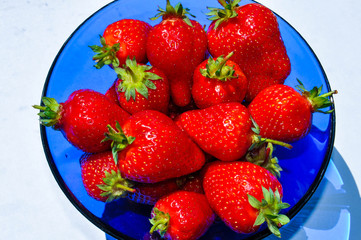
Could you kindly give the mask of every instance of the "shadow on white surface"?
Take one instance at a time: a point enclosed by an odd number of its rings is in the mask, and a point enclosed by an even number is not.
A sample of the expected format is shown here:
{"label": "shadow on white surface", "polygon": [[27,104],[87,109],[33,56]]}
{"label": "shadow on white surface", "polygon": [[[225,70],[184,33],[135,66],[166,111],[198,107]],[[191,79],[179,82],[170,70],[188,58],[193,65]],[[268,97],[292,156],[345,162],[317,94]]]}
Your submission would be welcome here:
{"label": "shadow on white surface", "polygon": [[[361,229],[359,225],[361,221],[361,200],[359,192],[354,179],[347,165],[342,157],[335,147],[330,162],[324,177],[316,191],[309,201],[296,216],[292,219],[290,223],[281,228],[282,239],[303,240],[307,239],[316,240],[320,239],[341,240],[357,240],[361,239]],[[265,240],[274,240],[279,238],[272,236],[267,236]],[[114,240],[116,239],[106,234],[106,240]]]}

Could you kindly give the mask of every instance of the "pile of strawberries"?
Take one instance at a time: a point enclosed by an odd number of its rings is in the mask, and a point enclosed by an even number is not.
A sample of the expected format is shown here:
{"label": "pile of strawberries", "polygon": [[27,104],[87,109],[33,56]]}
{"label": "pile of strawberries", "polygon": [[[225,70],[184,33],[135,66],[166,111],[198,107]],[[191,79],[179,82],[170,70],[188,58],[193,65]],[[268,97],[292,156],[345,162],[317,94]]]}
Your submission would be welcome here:
{"label": "pile of strawberries", "polygon": [[280,33],[275,15],[267,8],[259,4],[239,5],[240,0],[218,0],[223,8],[209,8],[210,25],[207,31],[197,21],[188,19],[189,10],[178,4],[174,7],[167,0],[166,9],[159,8],[154,20],[161,17],[162,21],[154,26],[136,19],[123,19],[110,24],[100,38],[101,46],[91,46],[98,70],[106,65],[113,68],[116,79],[105,94],[89,89],[81,89],[73,92],[65,102],[61,103],[50,97],[42,97],[42,106],[34,105],[39,111],[41,124],[61,131],[66,139],[75,147],[85,152],[80,161],[84,186],[90,196],[97,200],[107,202],[124,197],[139,203],[154,205],[150,218],[151,226],[150,233],[157,232],[166,239],[198,239],[207,231],[217,217],[233,230],[243,234],[254,233],[265,221],[273,234],[280,236],[279,228],[289,222],[288,216],[278,213],[290,205],[282,202],[283,190],[278,178],[282,169],[273,153],[273,143],[292,149],[291,143],[307,135],[310,130],[313,112],[332,105],[329,97],[337,91],[321,94],[321,88],[314,87],[311,91],[307,91],[302,83],[297,87],[300,93],[292,88],[283,84],[290,72],[291,66]]}

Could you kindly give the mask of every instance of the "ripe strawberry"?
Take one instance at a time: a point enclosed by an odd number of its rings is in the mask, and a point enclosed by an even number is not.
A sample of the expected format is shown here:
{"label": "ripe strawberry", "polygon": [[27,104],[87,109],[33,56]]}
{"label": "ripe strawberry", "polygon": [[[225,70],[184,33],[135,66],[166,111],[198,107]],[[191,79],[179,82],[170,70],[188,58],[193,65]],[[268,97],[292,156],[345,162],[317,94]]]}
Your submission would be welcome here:
{"label": "ripe strawberry", "polygon": [[215,218],[215,215],[209,205],[205,196],[205,195],[193,192],[183,191],[177,191],[160,199],[152,209],[150,222],[153,225],[150,231],[151,235],[155,231],[159,232],[161,236],[167,239],[190,240],[195,240],[201,237],[208,229],[212,224]]}
{"label": "ripe strawberry", "polygon": [[97,54],[92,58],[98,63],[94,66],[97,68],[101,68],[105,65],[110,65],[114,67],[122,66],[126,62],[127,57],[134,58],[134,56],[139,63],[147,63],[146,50],[146,41],[148,34],[152,27],[147,23],[139,20],[129,19],[122,19],[107,26],[100,40],[102,46],[93,45],[89,47]]}
{"label": "ripe strawberry", "polygon": [[203,185],[206,196],[212,208],[219,217],[233,230],[239,233],[252,233],[258,230],[259,226],[266,221],[271,232],[280,237],[279,227],[289,222],[288,216],[279,214],[280,210],[290,207],[288,203],[282,203],[283,191],[282,187],[276,178],[265,169],[252,163],[236,161],[232,162],[223,162],[217,161],[211,163],[207,169],[204,178]]}
{"label": "ripe strawberry", "polygon": [[177,179],[171,179],[153,184],[147,183],[139,183],[123,178],[115,162],[111,150],[94,154],[84,154],[80,159],[82,178],[83,184],[88,194],[95,199],[104,202],[109,202],[119,198],[126,198],[139,203],[153,205],[162,197],[175,191],[179,190],[179,187]]}
{"label": "ripe strawberry", "polygon": [[199,108],[206,108],[219,103],[232,102],[242,102],[246,94],[247,88],[247,79],[238,65],[229,59],[233,55],[233,51],[225,57],[221,56],[216,59],[211,57],[200,64],[196,69],[193,76],[192,96],[196,104]]}
{"label": "ripe strawberry", "polygon": [[236,52],[231,59],[240,66],[247,78],[248,82],[248,90],[246,96],[246,101],[249,102],[263,89],[274,84],[282,84],[290,72],[291,66],[285,47],[280,34],[276,17],[269,9],[259,4],[249,4],[242,6],[237,5],[241,0],[218,0],[225,9],[209,8],[211,11],[208,15],[214,16],[209,19],[213,21],[207,32],[208,44],[208,48],[212,56],[216,57],[227,54],[232,51]]}
{"label": "ripe strawberry", "polygon": [[[183,129],[200,148],[207,153],[223,161],[232,161],[237,160],[244,156],[249,149],[251,149],[265,141],[272,142],[275,142],[273,140],[261,138],[258,133],[257,129],[253,128],[253,123],[247,108],[238,102],[234,102],[230,103],[222,103],[204,109],[188,111],[181,114],[175,121],[178,126]],[[290,145],[278,142],[275,143],[291,148]]]}
{"label": "ripe strawberry", "polygon": [[82,89],[72,93],[66,101],[62,103],[58,103],[55,99],[43,96],[42,101],[45,106],[34,105],[33,107],[40,110],[40,123],[48,127],[51,126],[56,130],[60,130],[68,141],[77,148],[89,153],[101,152],[111,148],[111,144],[108,142],[101,142],[104,138],[104,133],[107,132],[107,125],[115,126],[117,121],[123,123],[130,115],[116,104],[109,101],[105,95],[95,91],[87,89]]}
{"label": "ripe strawberry", "polygon": [[115,87],[119,103],[122,108],[131,114],[144,110],[156,110],[167,114],[170,96],[169,93],[169,84],[166,76],[158,69],[154,67],[142,64],[138,64],[135,59],[131,60],[128,58],[123,68],[114,68],[115,72],[119,75]]}
{"label": "ripe strawberry", "polygon": [[[338,91],[332,91],[321,95],[322,88],[314,87],[311,91],[307,91],[302,83],[299,81],[300,85],[296,87],[301,91],[301,94],[291,87],[284,85],[275,85],[267,88],[260,92],[248,107],[249,110],[253,118],[259,126],[261,135],[265,137],[287,142],[292,142],[301,139],[309,133],[312,122],[312,114],[315,112],[324,112],[319,109],[331,106],[332,102],[327,98]],[[323,113],[329,113],[334,110],[331,110]]]}
{"label": "ripe strawberry", "polygon": [[119,123],[116,130],[109,126],[109,132],[105,140],[112,140],[114,156],[123,175],[128,179],[140,182],[149,183],[154,183],[189,174],[198,170],[204,165],[205,161],[204,153],[200,150],[196,144],[192,142],[185,132],[178,128],[171,118],[162,113],[152,110],[146,110],[134,114],[120,127]]}
{"label": "ripe strawberry", "polygon": [[203,61],[207,47],[206,33],[202,27],[198,22],[191,20],[187,17],[188,9],[184,9],[180,3],[175,7],[171,7],[169,0],[167,0],[166,12],[160,8],[158,13],[154,20],[162,16],[162,21],[158,24],[150,31],[147,42],[147,56],[151,64],[164,72],[168,78],[170,85],[171,96],[174,103],[179,106],[185,106],[189,104],[191,100],[192,77],[195,68]]}
{"label": "ripe strawberry", "polygon": [[133,187],[133,183],[123,178],[122,177],[112,156],[112,151],[106,151],[101,153],[91,154],[83,154],[80,160],[81,170],[81,175],[84,186],[88,194],[95,199],[99,201],[108,202],[112,201],[119,198],[127,196],[128,192],[130,193],[137,191]]}
{"label": "ripe strawberry", "polygon": [[105,95],[108,99],[109,100],[112,102],[116,103],[118,106],[119,104],[116,88],[115,85],[116,85],[116,81],[114,81],[110,88],[106,91]]}

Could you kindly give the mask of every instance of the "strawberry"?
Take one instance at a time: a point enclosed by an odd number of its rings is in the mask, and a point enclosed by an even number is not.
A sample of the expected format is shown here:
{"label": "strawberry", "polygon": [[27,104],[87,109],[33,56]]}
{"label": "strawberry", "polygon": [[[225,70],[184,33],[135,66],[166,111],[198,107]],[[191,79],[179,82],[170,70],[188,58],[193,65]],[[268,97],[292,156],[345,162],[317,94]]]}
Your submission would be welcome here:
{"label": "strawberry", "polygon": [[260,136],[257,129],[253,127],[255,123],[253,123],[251,117],[247,108],[238,102],[233,102],[229,103],[222,103],[203,109],[185,112],[178,116],[175,121],[178,126],[183,129],[200,148],[207,153],[223,161],[232,161],[237,160],[244,156],[248,150],[253,148],[266,141],[271,142],[290,148],[292,146],[280,142],[276,142],[270,139],[265,139]]}
{"label": "strawberry", "polygon": [[99,69],[106,65],[110,65],[114,67],[122,66],[126,62],[127,57],[134,58],[140,63],[147,63],[146,50],[146,41],[148,34],[152,27],[147,23],[139,20],[129,19],[122,19],[107,26],[100,40],[102,46],[93,45],[89,47],[97,54],[92,58],[97,62],[95,67]]}
{"label": "strawberry", "polygon": [[133,187],[132,182],[128,181],[122,177],[113,159],[111,150],[99,153],[93,154],[85,154],[80,158],[81,174],[83,184],[88,194],[93,198],[99,201],[108,202],[127,196],[128,192],[130,193],[137,191]]}
{"label": "strawberry", "polygon": [[251,103],[248,108],[253,118],[259,126],[261,135],[265,137],[287,142],[292,142],[301,139],[309,133],[312,123],[312,113],[317,112],[329,113],[334,110],[324,112],[320,109],[331,106],[332,102],[329,98],[330,95],[337,93],[337,91],[332,91],[327,93],[321,94],[322,86],[318,88],[314,87],[311,91],[307,91],[302,83],[299,81],[300,85],[296,86],[302,92],[300,93],[291,87],[277,84],[269,87],[261,91]]}
{"label": "strawberry", "polygon": [[225,57],[221,56],[216,59],[211,57],[200,64],[196,69],[193,76],[192,96],[196,104],[199,108],[206,108],[219,103],[230,102],[242,102],[246,94],[247,88],[247,79],[238,65],[229,59],[233,55],[233,51]]}
{"label": "strawberry", "polygon": [[150,222],[153,225],[150,231],[151,235],[155,231],[159,232],[162,237],[166,239],[191,240],[195,240],[201,237],[208,229],[212,224],[215,218],[215,215],[210,207],[204,194],[185,191],[177,191],[160,199],[152,209]]}
{"label": "strawberry", "polygon": [[111,144],[106,142],[102,142],[104,135],[108,130],[107,125],[115,126],[116,122],[123,123],[130,115],[116,104],[109,101],[105,95],[93,90],[85,89],[74,91],[64,103],[58,103],[54,98],[44,97],[43,96],[42,101],[45,106],[34,105],[33,107],[40,110],[40,123],[48,127],[51,126],[56,130],[60,130],[68,141],[77,148],[85,152],[92,153],[105,151],[111,149]]}
{"label": "strawberry", "polygon": [[170,83],[170,90],[172,99],[175,104],[182,107],[188,105],[191,100],[192,77],[195,69],[204,59],[207,46],[206,34],[203,28],[197,21],[191,20],[187,17],[188,11],[180,3],[175,7],[171,6],[169,0],[167,2],[166,11],[159,7],[159,12],[153,20],[162,16],[162,21],[153,27],[149,34],[147,42],[147,56],[151,65],[160,69],[166,74]]}
{"label": "strawberry", "polygon": [[159,111],[167,114],[170,96],[169,93],[169,86],[167,78],[160,70],[154,67],[142,64],[138,64],[135,59],[131,60],[128,58],[123,68],[114,68],[115,72],[118,74],[118,80],[116,83],[115,87],[119,103],[122,108],[131,114],[144,110],[148,110],[150,109]]}
{"label": "strawberry", "polygon": [[198,147],[187,135],[185,132],[178,128],[171,118],[162,113],[152,110],[146,110],[133,114],[121,127],[118,123],[115,130],[109,125],[109,133],[106,134],[106,140],[112,140],[114,157],[118,164],[119,169],[126,178],[134,181],[148,183],[154,183],[189,174],[198,170],[204,165],[205,161],[204,153]]}
{"label": "strawberry", "polygon": [[260,225],[266,221],[271,232],[280,237],[279,227],[289,222],[288,216],[279,214],[280,210],[290,207],[288,203],[282,203],[283,191],[282,187],[276,177],[260,166],[247,162],[233,161],[235,162],[225,162],[217,161],[211,163],[206,170],[203,183],[205,193],[211,207],[227,226],[236,232],[245,234],[254,232],[258,230]]}
{"label": "strawberry", "polygon": [[123,177],[118,168],[115,162],[111,150],[99,153],[91,154],[84,154],[80,160],[82,181],[87,192],[90,196],[99,201],[108,202],[121,198],[127,198],[136,202],[150,205],[154,205],[157,200],[166,195],[172,192],[179,190],[178,179],[172,179],[152,184],[133,182]]}
{"label": "strawberry", "polygon": [[209,19],[213,21],[207,30],[208,47],[210,54],[214,57],[225,55],[234,50],[234,54],[231,59],[238,64],[246,76],[248,81],[248,88],[245,100],[249,102],[263,89],[274,84],[282,84],[290,72],[291,66],[283,41],[281,37],[276,17],[271,10],[259,4],[254,3],[241,6],[237,5],[241,0],[217,0],[225,9],[209,8],[212,11],[207,14],[213,16]]}
{"label": "strawberry", "polygon": [[115,85],[116,85],[116,81],[114,81],[112,85],[108,89],[105,94],[105,95],[108,99],[109,100],[112,102],[116,103],[118,106],[119,104],[116,88]]}

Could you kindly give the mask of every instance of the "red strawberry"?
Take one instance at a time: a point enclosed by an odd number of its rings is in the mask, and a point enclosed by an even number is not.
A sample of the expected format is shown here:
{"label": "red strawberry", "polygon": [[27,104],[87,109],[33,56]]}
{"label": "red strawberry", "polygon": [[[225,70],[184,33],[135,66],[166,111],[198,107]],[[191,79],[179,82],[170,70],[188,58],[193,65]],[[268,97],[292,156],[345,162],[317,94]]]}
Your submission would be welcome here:
{"label": "red strawberry", "polygon": [[246,75],[248,82],[248,89],[245,101],[250,102],[262,89],[275,84],[282,84],[290,72],[291,66],[285,47],[280,34],[276,17],[269,9],[259,4],[249,4],[242,6],[237,5],[241,0],[218,0],[225,9],[209,8],[212,11],[207,15],[214,15],[210,19],[213,21],[209,28],[207,33],[209,50],[212,56],[216,57],[227,54],[233,50],[236,54],[230,59],[237,63]]}
{"label": "red strawberry", "polygon": [[196,104],[199,108],[206,108],[219,103],[232,102],[242,102],[246,94],[247,88],[247,79],[237,64],[228,59],[233,55],[233,51],[225,57],[221,56],[216,59],[211,57],[200,64],[196,69],[193,76],[192,96]]}
{"label": "red strawberry", "polygon": [[266,221],[271,232],[280,237],[279,227],[288,223],[289,221],[288,217],[279,213],[281,210],[289,207],[288,203],[282,203],[283,190],[281,185],[275,177],[263,168],[252,163],[236,161],[234,162],[222,162],[218,161],[210,164],[207,169],[204,178],[203,185],[206,196],[212,208],[219,217],[233,230],[239,233],[252,233],[258,230],[259,226]]}
{"label": "red strawberry", "polygon": [[131,181],[127,179],[123,178],[115,162],[111,151],[105,151],[105,152],[93,154],[84,154],[80,159],[83,184],[88,194],[95,199],[104,202],[109,202],[119,198],[126,198],[139,203],[153,205],[162,197],[175,191],[179,190],[178,179],[171,179],[156,183],[140,183]]}
{"label": "red strawberry", "polygon": [[161,236],[167,239],[190,240],[195,240],[201,237],[208,229],[212,224],[215,218],[215,215],[209,205],[205,196],[205,195],[193,192],[183,191],[178,191],[160,199],[155,205],[151,213],[151,217],[150,221],[153,225],[150,231],[151,234],[155,231],[159,232]]}
{"label": "red strawberry", "polygon": [[126,62],[127,57],[134,58],[134,56],[139,63],[147,63],[146,50],[146,41],[148,34],[152,27],[147,23],[139,20],[129,19],[123,19],[107,26],[100,40],[102,46],[98,46],[94,45],[89,47],[97,54],[92,58],[98,63],[94,66],[97,68],[101,68],[105,65],[110,65],[113,67],[121,66]]}
{"label": "red strawberry", "polygon": [[133,187],[133,183],[123,178],[122,177],[112,156],[112,151],[105,151],[105,152],[94,154],[84,154],[80,160],[82,181],[87,192],[90,196],[97,200],[105,202],[109,202],[116,199],[127,196],[128,193],[137,191],[131,187]]}
{"label": "red strawberry", "polygon": [[[238,102],[234,102],[230,103],[222,103],[204,109],[189,111],[181,114],[176,120],[176,124],[188,133],[192,140],[198,144],[203,151],[223,161],[233,161],[239,159],[244,156],[249,149],[266,141],[271,141],[273,140],[261,138],[256,129],[253,128],[253,123],[247,108]],[[279,144],[289,148],[292,146],[277,142]]]}
{"label": "red strawberry", "polygon": [[108,99],[109,100],[112,102],[116,103],[118,106],[119,104],[116,88],[115,85],[116,85],[116,81],[114,81],[110,88],[106,91],[105,95]]}
{"label": "red strawberry", "polygon": [[[312,122],[312,116],[313,112],[323,112],[319,109],[331,106],[332,102],[327,98],[338,91],[332,91],[321,95],[322,87],[319,88],[315,87],[310,91],[306,90],[301,82],[299,81],[300,85],[296,86],[301,90],[301,94],[291,87],[284,85],[275,85],[267,88],[260,92],[248,107],[253,118],[259,126],[261,135],[265,137],[287,142],[292,142],[301,139],[309,133]],[[329,113],[334,110],[331,110],[324,113]]]}
{"label": "red strawberry", "polygon": [[[118,165],[122,173],[128,179],[140,182],[149,183],[154,183],[189,174],[198,170],[205,164],[205,158],[203,153],[196,144],[192,142],[185,132],[178,128],[171,118],[162,113],[152,110],[146,110],[134,114],[120,127],[118,124],[117,128],[118,132],[110,127],[107,136],[107,140],[113,140],[113,146],[114,158],[118,161]],[[120,153],[116,154],[117,150]]]}
{"label": "red strawberry", "polygon": [[123,123],[130,115],[116,104],[109,101],[105,95],[95,91],[87,89],[82,89],[72,93],[64,103],[58,103],[55,99],[43,96],[42,101],[45,106],[40,106],[36,105],[32,107],[40,110],[40,123],[46,126],[52,126],[55,130],[60,130],[68,141],[77,148],[89,153],[101,152],[110,149],[111,146],[109,142],[101,142],[104,138],[104,133],[107,132],[107,125],[115,126],[117,121]]}
{"label": "red strawberry", "polygon": [[188,9],[184,9],[180,3],[175,8],[170,5],[169,0],[167,0],[166,12],[160,8],[158,15],[154,19],[162,16],[162,21],[151,30],[148,37],[147,46],[147,56],[151,64],[164,72],[168,78],[170,85],[171,96],[174,103],[179,106],[185,106],[189,104],[191,100],[191,96],[192,78],[194,70],[204,59],[207,46],[206,34],[203,28],[198,22],[191,20],[186,16]]}
{"label": "red strawberry", "polygon": [[169,93],[169,84],[166,76],[158,69],[154,67],[142,64],[137,64],[134,58],[132,61],[128,58],[123,68],[116,68],[114,69],[118,76],[118,80],[115,87],[120,105],[123,109],[132,114],[144,110],[156,110],[167,114],[170,96]]}

